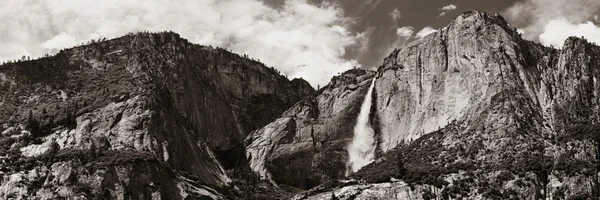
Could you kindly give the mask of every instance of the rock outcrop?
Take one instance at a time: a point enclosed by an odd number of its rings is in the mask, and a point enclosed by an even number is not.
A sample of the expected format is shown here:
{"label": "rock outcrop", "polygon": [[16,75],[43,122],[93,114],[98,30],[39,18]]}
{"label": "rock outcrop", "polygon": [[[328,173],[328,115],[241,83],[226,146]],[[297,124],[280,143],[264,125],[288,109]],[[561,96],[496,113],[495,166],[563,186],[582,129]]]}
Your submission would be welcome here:
{"label": "rock outcrop", "polygon": [[306,98],[282,114],[280,118],[262,128],[251,133],[246,140],[246,153],[250,161],[251,168],[262,177],[272,181],[307,189],[315,186],[328,180],[341,178],[345,175],[347,155],[346,147],[352,139],[354,124],[360,110],[360,106],[375,74],[371,71],[359,70],[351,70],[333,78],[331,82],[319,91],[317,95]]}
{"label": "rock outcrop", "polygon": [[384,65],[377,70],[380,77],[376,85],[379,92],[377,113],[379,117],[382,136],[381,148],[386,151],[402,143],[406,143],[423,135],[441,129],[455,120],[462,121],[479,118],[479,113],[489,105],[495,95],[507,91],[516,90],[532,100],[534,104],[538,104],[536,92],[539,87],[539,70],[536,65],[542,51],[550,50],[523,40],[499,15],[490,15],[477,11],[458,16],[450,25],[422,39],[396,50],[384,61]]}
{"label": "rock outcrop", "polygon": [[[426,173],[415,168],[427,168],[431,171],[442,170],[437,178],[446,177],[459,171],[475,170],[476,184],[489,183],[493,187],[459,186],[460,180],[447,181],[445,196],[464,197],[484,195],[487,199],[499,195],[505,198],[550,198],[557,195],[561,198],[571,198],[578,195],[598,196],[596,183],[585,186],[572,182],[573,174],[595,171],[597,153],[591,138],[584,138],[581,134],[594,135],[598,129],[580,129],[598,124],[599,87],[597,80],[600,76],[599,54],[600,48],[579,38],[568,38],[562,50],[551,49],[525,40],[498,15],[491,15],[478,11],[464,13],[442,30],[393,52],[378,71],[381,78],[377,79],[379,125],[381,130],[381,149],[385,151],[421,138],[418,144],[398,148],[389,154],[402,155],[398,160],[408,172],[396,178],[411,179],[415,174]],[[565,180],[565,184],[559,184],[569,192],[560,194],[553,192],[556,186],[549,185],[549,179]],[[572,174],[564,175],[564,164],[572,165],[579,162],[587,163],[582,167],[568,169]],[[574,179],[596,182],[596,174],[592,175],[576,175]],[[492,182],[498,174],[509,177],[505,180]],[[376,163],[367,170],[378,170],[383,166]],[[570,140],[584,143],[573,148]],[[423,163],[414,159],[428,158],[429,162]],[[438,180],[422,181],[435,185]],[[447,188],[458,188],[465,194]],[[432,134],[424,139],[420,137],[428,133]],[[518,176],[512,179],[513,173]],[[588,155],[583,157],[576,154]]]}
{"label": "rock outcrop", "polygon": [[0,187],[11,188],[0,192],[0,198],[84,199],[99,196],[109,199],[182,199],[190,197],[226,198],[224,192],[235,190],[225,169],[244,165],[243,142],[249,132],[267,124],[303,97],[313,93],[314,89],[305,81],[300,79],[289,80],[274,69],[246,57],[234,54],[223,49],[193,44],[173,33],[138,33],[106,41],[100,41],[62,51],[56,55],[35,60],[0,65],[0,128],[0,167],[2,171]]}
{"label": "rock outcrop", "polygon": [[[301,193],[291,198],[294,200],[313,200],[336,199],[342,200],[361,199],[408,199],[412,200],[433,199],[440,194],[440,189],[430,186],[423,186],[413,187],[401,181],[396,181],[385,183],[377,183],[373,184],[365,183],[358,183],[350,181],[348,182],[344,182],[338,183],[337,188],[333,189],[321,188],[315,188],[310,191]],[[327,192],[320,191],[320,189],[321,189]]]}
{"label": "rock outcrop", "polygon": [[[371,123],[378,137],[378,159],[350,177],[372,183],[366,185],[356,184],[335,186],[299,195],[294,198],[330,198],[352,194],[353,198],[393,199],[401,195],[404,183],[413,188],[435,188],[435,191],[410,193],[418,199],[449,198],[465,198],[506,199],[598,197],[598,153],[599,109],[600,47],[576,37],[567,39],[563,48],[559,50],[524,40],[499,14],[492,15],[479,11],[470,11],[458,17],[445,28],[393,51],[377,71]],[[274,158],[301,159],[288,150],[275,149],[280,145],[293,150],[305,147],[299,143],[284,142],[287,135],[296,131],[284,128],[275,122],[254,133],[247,139],[257,141],[247,146],[253,169],[265,177],[282,184],[290,184],[284,176],[272,172],[278,169],[268,167],[268,163],[276,163]],[[284,168],[291,173],[318,174],[313,164],[293,164],[294,168]],[[345,163],[347,154],[329,155],[328,159]],[[278,122],[295,113],[301,113],[302,109],[291,108]],[[360,100],[341,102],[359,107]],[[337,120],[329,119],[326,123],[339,124]],[[311,138],[324,137],[315,132]],[[258,144],[268,144],[261,149]],[[329,112],[323,108],[318,112]]]}

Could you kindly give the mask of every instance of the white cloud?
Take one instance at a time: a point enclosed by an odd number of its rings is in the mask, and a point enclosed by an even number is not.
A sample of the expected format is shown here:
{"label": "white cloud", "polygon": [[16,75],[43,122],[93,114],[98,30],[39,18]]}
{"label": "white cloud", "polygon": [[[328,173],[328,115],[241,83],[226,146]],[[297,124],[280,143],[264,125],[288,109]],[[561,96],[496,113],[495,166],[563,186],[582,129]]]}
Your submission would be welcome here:
{"label": "white cloud", "polygon": [[450,5],[447,5],[441,8],[440,10],[445,11],[452,11],[457,9],[457,6],[453,4],[448,4]]}
{"label": "white cloud", "polygon": [[422,38],[432,33],[438,32],[437,31],[437,30],[432,28],[432,27],[427,26],[429,27],[424,27],[423,29],[416,33],[416,37],[418,38]]}
{"label": "white cloud", "polygon": [[448,12],[453,11],[457,9],[457,6],[453,4],[449,4],[449,5],[444,6],[441,8],[437,10],[442,11],[438,16],[439,17],[445,16]]}
{"label": "white cloud", "polygon": [[414,28],[411,26],[407,26],[405,27],[401,27],[396,30],[396,32],[398,36],[407,38],[412,36],[414,32]]}
{"label": "white cloud", "polygon": [[547,23],[542,34],[540,34],[539,39],[542,44],[549,46],[562,47],[565,39],[571,36],[585,37],[588,41],[593,42],[600,43],[600,28],[591,22],[587,22],[578,24],[570,23],[567,19],[563,18],[558,18],[560,19],[551,20]]}
{"label": "white cloud", "polygon": [[394,22],[395,22],[399,19],[401,18],[401,12],[397,9],[399,8],[395,8],[392,12],[389,13],[391,16]]}
{"label": "white cloud", "polygon": [[564,18],[568,21],[574,24],[582,24],[591,18],[600,11],[600,1],[596,0],[571,0],[567,1],[563,0],[527,0],[523,1],[519,1],[505,11],[505,15],[510,23],[516,27],[524,30],[524,38],[531,40],[537,40],[545,30],[547,25],[550,21]]}
{"label": "white cloud", "polygon": [[48,49],[61,49],[69,47],[71,47],[77,44],[75,38],[63,32],[50,39],[41,44],[42,47]]}
{"label": "white cloud", "polygon": [[359,65],[357,61],[343,58],[346,46],[355,45],[358,36],[349,32],[346,27],[353,22],[343,16],[343,12],[337,5],[331,4],[312,5],[306,0],[287,0],[282,7],[277,9],[268,6],[259,0],[183,0],[179,1],[163,0],[130,0],[126,1],[118,0],[52,0],[40,1],[6,0],[0,8],[0,47],[0,61],[19,58],[23,55],[38,56],[56,51],[52,49],[72,46],[79,43],[102,37],[112,38],[131,32],[146,30],[155,31],[171,30],[196,43],[223,47],[241,54],[245,53],[262,61],[267,65],[275,67],[290,77],[305,77],[314,87],[318,84],[325,85],[333,75]]}

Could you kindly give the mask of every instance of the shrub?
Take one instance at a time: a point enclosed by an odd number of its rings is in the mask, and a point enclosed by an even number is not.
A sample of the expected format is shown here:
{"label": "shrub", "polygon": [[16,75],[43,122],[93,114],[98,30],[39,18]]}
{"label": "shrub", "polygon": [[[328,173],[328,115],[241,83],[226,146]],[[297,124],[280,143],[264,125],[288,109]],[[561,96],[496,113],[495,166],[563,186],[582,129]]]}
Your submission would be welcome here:
{"label": "shrub", "polygon": [[429,190],[424,190],[422,196],[423,199],[426,200],[436,199],[437,196]]}
{"label": "shrub", "polygon": [[556,139],[557,139],[557,141],[562,143],[567,141],[574,140],[580,140],[591,139],[599,143],[600,139],[600,125],[595,124],[583,123],[578,123],[566,128],[564,134],[559,135]]}
{"label": "shrub", "polygon": [[510,171],[506,170],[502,170],[497,176],[496,178],[498,179],[495,179],[499,182],[503,182],[508,181],[514,179],[514,177],[512,173]]}
{"label": "shrub", "polygon": [[444,162],[452,162],[456,157],[456,153],[451,150],[445,149],[442,145],[442,140],[444,132],[457,131],[457,127],[453,125],[449,125],[444,129],[431,133],[425,135],[416,140],[409,145],[401,146],[387,152],[381,162],[375,162],[366,166],[353,175],[354,178],[364,180],[368,182],[385,182],[390,180],[390,177],[401,179],[407,183],[412,184],[428,184],[433,185],[439,188],[449,184],[448,182],[443,179],[443,175],[457,172],[460,170],[470,170],[475,168],[474,164],[470,161],[457,163],[454,165],[445,166]]}
{"label": "shrub", "polygon": [[483,193],[483,197],[487,199],[504,199],[501,192],[498,189],[494,188],[489,188]]}

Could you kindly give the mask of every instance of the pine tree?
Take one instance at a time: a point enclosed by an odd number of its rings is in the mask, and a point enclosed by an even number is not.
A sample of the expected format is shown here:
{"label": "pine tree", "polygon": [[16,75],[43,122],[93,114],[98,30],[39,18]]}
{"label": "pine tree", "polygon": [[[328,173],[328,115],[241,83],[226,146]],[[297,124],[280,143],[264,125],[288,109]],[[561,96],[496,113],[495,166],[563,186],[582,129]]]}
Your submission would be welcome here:
{"label": "pine tree", "polygon": [[32,135],[38,137],[36,136],[40,136],[39,129],[40,124],[33,116],[33,114],[31,110],[30,109],[28,115],[27,120],[26,129],[29,130]]}

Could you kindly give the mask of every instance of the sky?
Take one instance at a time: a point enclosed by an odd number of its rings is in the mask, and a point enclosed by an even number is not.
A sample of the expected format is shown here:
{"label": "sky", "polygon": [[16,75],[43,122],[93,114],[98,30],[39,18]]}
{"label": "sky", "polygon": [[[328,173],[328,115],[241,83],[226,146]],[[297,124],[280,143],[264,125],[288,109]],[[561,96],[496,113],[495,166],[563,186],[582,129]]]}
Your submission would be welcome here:
{"label": "sky", "polygon": [[521,32],[524,38],[559,48],[568,36],[584,36],[590,41],[600,43],[600,0],[511,0],[493,1],[471,0],[126,0],[0,0],[0,62],[18,59],[24,55],[35,58],[102,37],[113,38],[137,31],[174,31],[194,43],[218,46],[259,59],[268,66],[273,66],[290,78],[303,77],[315,87],[327,84],[332,76],[356,67],[370,69],[380,66],[383,60],[392,50],[444,27],[463,12],[475,9],[502,14],[510,24]]}

